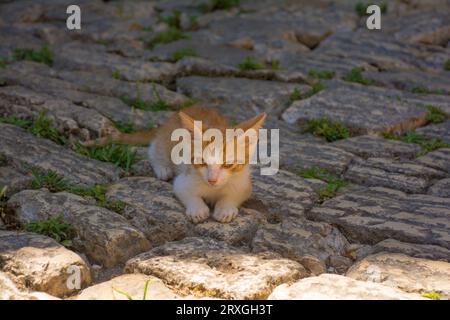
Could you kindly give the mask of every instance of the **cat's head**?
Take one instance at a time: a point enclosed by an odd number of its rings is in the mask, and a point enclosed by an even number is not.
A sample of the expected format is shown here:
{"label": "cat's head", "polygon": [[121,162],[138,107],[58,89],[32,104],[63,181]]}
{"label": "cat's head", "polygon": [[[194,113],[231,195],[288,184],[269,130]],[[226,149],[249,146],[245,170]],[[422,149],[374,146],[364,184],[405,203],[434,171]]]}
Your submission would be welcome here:
{"label": "cat's head", "polygon": [[[212,187],[220,187],[226,184],[232,176],[245,169],[256,150],[258,138],[258,133],[266,117],[266,113],[262,113],[255,117],[241,123],[234,127],[214,128],[208,127],[203,124],[200,128],[197,122],[185,113],[179,112],[183,127],[191,132],[192,142],[192,146],[195,147],[194,136],[202,136],[204,139],[196,144],[202,146],[202,152],[195,154],[194,148],[191,151],[192,166],[207,184]],[[222,134],[223,139],[220,141],[214,139],[214,134],[219,132]]]}

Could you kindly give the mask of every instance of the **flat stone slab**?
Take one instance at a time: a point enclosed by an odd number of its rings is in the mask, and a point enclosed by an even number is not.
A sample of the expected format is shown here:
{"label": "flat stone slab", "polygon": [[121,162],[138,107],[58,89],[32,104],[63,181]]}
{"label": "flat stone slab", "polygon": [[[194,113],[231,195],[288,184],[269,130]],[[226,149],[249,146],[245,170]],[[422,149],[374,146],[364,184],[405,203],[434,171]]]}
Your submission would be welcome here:
{"label": "flat stone slab", "polygon": [[437,124],[433,124],[420,128],[416,130],[417,132],[430,138],[439,139],[445,142],[450,144],[450,120]]}
{"label": "flat stone slab", "polygon": [[187,236],[193,226],[188,220],[184,213],[184,209],[180,202],[176,199],[173,193],[171,184],[151,177],[133,177],[120,180],[110,187],[106,195],[108,199],[122,201],[126,203],[126,207],[124,211],[124,217],[136,228],[143,232],[150,242],[152,246],[160,245],[168,241],[180,240]]}
{"label": "flat stone slab", "polygon": [[442,70],[442,64],[430,59],[438,52],[446,53],[444,48],[434,49],[414,44],[409,44],[397,40],[391,35],[384,33],[374,33],[365,28],[361,28],[356,31],[346,30],[339,30],[335,32],[322,42],[319,47],[313,51],[318,54],[328,54],[340,57],[341,60],[363,60],[382,70],[396,71],[415,70]]}
{"label": "flat stone slab", "polygon": [[350,165],[344,176],[347,179],[357,184],[369,186],[381,186],[400,190],[411,193],[425,193],[428,187],[434,179],[442,178],[446,176],[445,172],[422,165],[412,161],[404,161],[392,160],[388,158],[370,158],[363,160],[355,159]]}
{"label": "flat stone slab", "polygon": [[124,262],[137,254],[149,250],[150,244],[142,232],[132,226],[124,217],[107,209],[91,205],[88,200],[76,195],[64,192],[56,193],[51,193],[44,189],[38,190],[26,190],[12,196],[7,203],[7,207],[13,216],[8,217],[22,224],[37,220],[47,219],[62,214],[65,221],[74,227],[75,236],[72,240],[73,246],[77,251],[85,253],[93,262],[107,267],[111,267]]}
{"label": "flat stone slab", "polygon": [[253,206],[253,208],[267,213],[271,219],[279,220],[284,216],[290,216],[301,217],[304,215],[304,211],[312,206],[317,197],[314,191],[304,179],[290,172],[283,170],[278,171],[275,175],[261,175],[258,168],[253,169],[253,191],[251,199],[259,203],[259,206]]}
{"label": "flat stone slab", "polygon": [[191,294],[198,297],[207,296],[229,299],[263,299],[267,297],[275,286],[282,283],[296,280],[307,275],[306,270],[297,262],[279,257],[277,254],[268,252],[256,254],[249,253],[210,239],[198,238],[187,238],[181,241],[168,243],[162,246],[155,248],[128,261],[124,270],[129,273],[142,273],[155,276],[159,278],[182,294]]}
{"label": "flat stone slab", "polygon": [[1,270],[10,274],[15,281],[35,291],[42,291],[52,295],[61,297],[75,293],[77,289],[68,287],[67,282],[72,271],[68,268],[77,268],[80,276],[80,287],[87,287],[91,282],[91,277],[89,268],[80,256],[62,246],[52,239],[48,237],[33,233],[10,231],[0,231],[0,252]]}
{"label": "flat stone slab", "polygon": [[127,294],[134,299],[132,300],[142,300],[144,296],[144,288],[147,281],[148,281],[146,300],[170,300],[180,298],[177,294],[170,289],[158,278],[141,274],[125,274],[95,285],[85,289],[74,298],[77,300],[128,300]]}
{"label": "flat stone slab", "polygon": [[59,299],[43,292],[29,291],[22,288],[18,288],[16,284],[12,281],[6,273],[0,271],[0,300],[57,300]]}
{"label": "flat stone slab", "polygon": [[132,59],[105,52],[103,46],[84,46],[83,44],[73,42],[63,45],[55,50],[55,60],[54,64],[55,68],[60,69],[106,73],[111,76],[116,71],[120,73],[124,80],[131,81],[154,82],[169,82],[177,75],[178,71],[176,64],[160,62],[150,62],[134,58]]}
{"label": "flat stone slab", "polygon": [[247,109],[254,113],[265,111],[270,111],[272,115],[280,112],[289,103],[292,92],[297,88],[302,91],[307,91],[310,86],[286,83],[274,81],[255,80],[240,78],[232,78],[218,77],[214,78],[206,77],[193,76],[189,77],[177,78],[177,87],[179,91],[190,96],[199,97],[206,99],[232,103],[236,104],[235,109],[241,113]]}
{"label": "flat stone slab", "polygon": [[386,239],[376,244],[369,249],[361,254],[363,255],[357,254],[353,257],[359,260],[369,255],[378,253],[383,252],[404,254],[413,257],[432,260],[440,260],[450,262],[450,250],[439,246],[433,245],[429,245],[413,243],[407,243],[403,242],[393,239]]}
{"label": "flat stone slab", "polygon": [[442,298],[448,299],[450,295],[450,282],[447,280],[450,279],[450,263],[441,261],[435,261],[415,258],[400,254],[387,254],[382,253],[370,256],[357,263],[347,272],[347,276],[356,280],[369,281],[400,289],[404,291],[418,293],[435,292],[441,295]]}
{"label": "flat stone slab", "polygon": [[[187,98],[181,94],[170,90],[157,83],[135,83],[123,80],[116,79],[109,75],[87,71],[74,71],[56,70],[42,64],[26,61],[20,61],[7,66],[4,70],[0,70],[0,76],[9,84],[20,84],[27,87],[34,88],[50,93],[61,88],[68,90],[75,90],[86,93],[90,93],[107,97],[118,97],[116,98],[128,97],[132,99],[141,99],[150,102],[154,102],[158,100],[158,96],[168,104],[172,106],[179,105],[186,102]],[[41,89],[43,86],[38,84],[39,79],[49,79],[49,87]],[[32,78],[26,79],[27,75]]]}
{"label": "flat stone slab", "polygon": [[450,173],[450,148],[441,148],[428,153],[416,159],[416,162],[423,165]]}
{"label": "flat stone slab", "polygon": [[450,198],[450,178],[446,178],[438,181],[429,188],[428,193],[428,194],[440,197],[443,197]]}
{"label": "flat stone slab", "polygon": [[280,167],[295,171],[307,169],[313,167],[319,167],[334,173],[339,174],[344,172],[355,155],[334,146],[315,140],[299,140],[291,138],[283,138],[283,131],[280,132]]}
{"label": "flat stone slab", "polygon": [[406,143],[400,141],[384,139],[384,138],[374,135],[364,135],[362,136],[358,136],[334,142],[331,145],[364,158],[379,157],[413,159],[421,150],[420,146],[416,144]]}
{"label": "flat stone slab", "polygon": [[[270,8],[259,8],[258,12],[221,19],[210,24],[208,32],[212,33],[217,42],[228,44],[239,43],[239,40],[246,39],[246,47],[257,50],[261,50],[265,49],[269,52],[282,48],[285,50],[300,44],[306,47],[314,48],[336,28],[355,28],[356,21],[353,16],[343,12],[338,12],[334,10],[305,10],[305,6],[296,6],[292,4],[282,9],[274,7]],[[234,32],[229,32],[229,30],[234,30]]]}
{"label": "flat stone slab", "polygon": [[448,218],[450,214],[450,199],[421,194],[410,195],[396,190],[379,187],[373,187],[341,195],[332,199],[325,201],[322,206],[313,208],[307,215],[311,220],[324,221],[338,226],[347,238],[362,243],[374,244],[385,239],[394,239],[405,242],[440,246],[450,250],[450,223]]}
{"label": "flat stone slab", "polygon": [[0,191],[4,187],[6,187],[6,195],[7,197],[11,195],[16,192],[20,191],[29,187],[32,181],[32,177],[21,172],[10,166],[0,166]]}
{"label": "flat stone slab", "polygon": [[310,98],[296,101],[292,103],[290,107],[283,112],[282,118],[289,123],[303,122],[308,120],[326,117],[335,121],[339,121],[350,127],[351,131],[357,134],[365,134],[385,132],[403,132],[408,129],[412,129],[425,123],[426,119],[427,111],[425,107],[418,106],[401,100],[392,99],[387,97],[383,89],[370,87],[364,87],[360,86],[359,90],[355,88],[358,85],[344,85],[330,88],[316,94]]}
{"label": "flat stone slab", "polygon": [[6,114],[19,114],[28,116],[28,118],[36,118],[41,112],[45,112],[59,132],[63,132],[70,136],[74,136],[79,139],[85,140],[103,135],[109,131],[113,125],[111,121],[93,109],[86,108],[75,104],[70,101],[36,91],[20,86],[8,86],[4,87],[0,87],[0,110]]}
{"label": "flat stone slab", "polygon": [[450,94],[450,86],[446,72],[433,73],[419,72],[420,71],[409,72],[403,71],[405,72],[364,72],[363,77],[374,81],[379,85],[380,85],[406,91],[412,91],[416,88],[425,88],[432,92],[436,92],[444,94]]}
{"label": "flat stone slab", "polygon": [[[443,46],[447,45],[450,35],[450,27],[448,23],[448,17],[445,11],[445,7],[448,7],[448,3],[443,2],[440,7],[444,10],[436,10],[436,7],[427,8],[423,8],[418,11],[399,17],[390,20],[388,24],[387,32],[393,33],[395,38],[403,42],[431,45]],[[436,2],[429,2],[425,1],[425,5],[429,5],[433,6],[440,5]],[[409,23],[414,20],[413,24]]]}
{"label": "flat stone slab", "polygon": [[[0,71],[0,77],[9,85],[16,85],[27,88],[36,92],[45,93],[59,99],[64,99],[70,101],[78,107],[74,109],[83,111],[87,108],[94,110],[105,117],[115,122],[127,123],[132,122],[136,128],[141,129],[147,128],[150,123],[159,124],[170,115],[171,111],[150,112],[132,108],[126,104],[119,98],[100,94],[85,92],[85,88],[76,84],[56,77],[56,72],[45,65],[28,61],[19,61],[9,65],[2,71]],[[158,85],[157,91],[164,87]],[[85,122],[79,125],[85,125],[91,122]],[[97,126],[103,122],[96,121]],[[89,114],[93,114],[90,109]]]}
{"label": "flat stone slab", "polygon": [[202,236],[211,238],[228,243],[228,244],[236,246],[243,246],[247,245],[251,242],[260,226],[266,222],[266,216],[259,211],[246,208],[240,208],[239,213],[235,219],[229,223],[224,224],[210,219],[193,227],[193,230],[196,236],[200,237]]}
{"label": "flat stone slab", "polygon": [[328,224],[324,223],[312,222],[305,219],[292,218],[290,219],[284,219],[281,223],[275,224],[266,224],[259,229],[251,245],[253,252],[274,251],[286,258],[294,260],[299,262],[313,274],[317,275],[326,272],[326,268],[331,265],[330,260],[331,256],[343,255],[345,247],[348,243],[344,236],[335,228]]}
{"label": "flat stone slab", "polygon": [[417,294],[407,293],[391,287],[376,283],[359,281],[343,276],[331,274],[323,274],[317,277],[311,277],[303,279],[292,284],[283,284],[277,287],[268,298],[270,300],[420,300],[424,298]]}
{"label": "flat stone slab", "polygon": [[46,139],[39,138],[18,127],[11,125],[0,123],[0,130],[2,133],[2,139],[0,139],[0,155],[6,158],[7,163],[25,172],[29,172],[34,168],[46,171],[51,170],[66,178],[73,183],[88,185],[107,183],[118,179],[122,170],[111,164],[90,159],[81,156],[72,151]]}

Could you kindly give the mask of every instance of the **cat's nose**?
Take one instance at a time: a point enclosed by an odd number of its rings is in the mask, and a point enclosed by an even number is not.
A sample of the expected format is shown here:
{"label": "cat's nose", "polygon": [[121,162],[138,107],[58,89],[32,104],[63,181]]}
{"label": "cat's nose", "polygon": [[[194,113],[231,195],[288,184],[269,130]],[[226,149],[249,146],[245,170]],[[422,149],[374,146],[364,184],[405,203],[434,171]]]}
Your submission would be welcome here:
{"label": "cat's nose", "polygon": [[209,179],[208,178],[208,182],[210,185],[214,185],[217,184],[217,180]]}

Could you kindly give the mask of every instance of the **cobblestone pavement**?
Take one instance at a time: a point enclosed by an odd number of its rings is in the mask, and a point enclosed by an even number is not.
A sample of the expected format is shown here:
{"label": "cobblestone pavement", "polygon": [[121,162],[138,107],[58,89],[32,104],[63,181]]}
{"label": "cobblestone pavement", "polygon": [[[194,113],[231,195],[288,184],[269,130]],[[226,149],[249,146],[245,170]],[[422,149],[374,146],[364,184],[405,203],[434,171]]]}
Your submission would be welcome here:
{"label": "cobblestone pavement", "polygon": [[[358,1],[298,0],[227,1],[191,0],[141,1],[60,0],[7,1],[0,1],[0,248],[0,299],[20,298],[27,299],[127,299],[112,287],[139,298],[147,280],[151,280],[148,299],[220,298],[231,299],[307,299],[314,298],[399,299],[450,298],[450,9],[449,0],[389,1],[382,11],[382,30],[367,30],[364,13],[358,14]],[[87,150],[78,142],[106,135],[116,128],[127,132],[161,124],[172,112],[197,102],[217,108],[234,123],[264,111],[269,115],[264,127],[280,129],[280,172],[274,176],[262,176],[255,169],[253,194],[234,221],[226,225],[210,220],[196,226],[185,219],[183,207],[173,195],[171,184],[154,178],[143,147],[112,146]],[[66,29],[67,5],[77,3],[81,9],[81,30]],[[74,265],[79,269],[81,289],[66,286],[67,270]]]}

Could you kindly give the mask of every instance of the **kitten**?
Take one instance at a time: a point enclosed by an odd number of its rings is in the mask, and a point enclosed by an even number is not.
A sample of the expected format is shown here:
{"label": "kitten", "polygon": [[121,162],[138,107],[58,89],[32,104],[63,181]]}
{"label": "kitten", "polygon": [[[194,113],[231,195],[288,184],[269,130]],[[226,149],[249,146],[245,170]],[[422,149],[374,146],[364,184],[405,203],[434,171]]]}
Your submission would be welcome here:
{"label": "kitten", "polygon": [[[172,133],[175,129],[182,128],[186,129],[190,132],[193,140],[195,131],[202,133],[211,127],[220,130],[225,138],[225,130],[231,127],[226,120],[215,111],[209,108],[194,106],[172,115],[163,125],[156,129],[139,132],[132,134],[114,133],[109,137],[105,137],[86,144],[93,145],[105,144],[109,141],[130,144],[141,144],[151,141],[148,152],[151,165],[157,177],[162,180],[167,180],[174,178],[173,185],[175,194],[186,208],[186,214],[192,222],[197,223],[204,221],[210,216],[210,210],[207,204],[214,206],[212,216],[215,220],[225,223],[232,221],[238,215],[238,207],[251,196],[252,189],[250,168],[248,162],[252,155],[249,145],[245,143],[245,162],[241,164],[237,163],[225,163],[225,158],[222,162],[202,155],[202,164],[183,164],[175,165],[171,159],[172,148],[180,142],[171,140]],[[250,128],[259,131],[267,115],[263,113],[235,127],[247,132]],[[201,129],[194,124],[195,120],[202,121]],[[207,147],[210,142],[203,142],[203,148]],[[227,145],[228,141],[224,141],[224,149]],[[239,143],[235,140],[235,149]]]}

